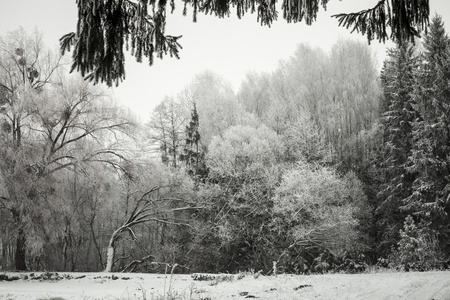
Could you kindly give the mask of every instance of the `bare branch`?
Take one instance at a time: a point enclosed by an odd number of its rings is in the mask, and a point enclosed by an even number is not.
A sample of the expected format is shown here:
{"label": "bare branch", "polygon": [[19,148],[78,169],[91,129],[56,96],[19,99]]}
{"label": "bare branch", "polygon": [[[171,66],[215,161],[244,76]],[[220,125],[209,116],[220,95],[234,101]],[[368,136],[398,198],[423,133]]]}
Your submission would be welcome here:
{"label": "bare branch", "polygon": [[147,207],[149,202],[147,202],[140,206],[139,205],[149,194],[157,190],[159,190],[160,187],[159,186],[155,186],[151,188],[151,189],[144,193],[138,201],[131,214],[129,218],[125,223],[125,224],[129,224],[135,220],[137,216],[139,216]]}
{"label": "bare branch", "polygon": [[6,206],[5,202],[9,201],[9,198],[1,196],[0,195],[0,200],[1,208],[8,209],[8,210],[10,209]]}
{"label": "bare branch", "polygon": [[148,255],[139,260],[134,260],[131,262],[126,266],[122,269],[122,272],[133,272],[135,268],[138,264],[141,264],[148,261],[148,260],[153,259],[156,257],[152,255]]}

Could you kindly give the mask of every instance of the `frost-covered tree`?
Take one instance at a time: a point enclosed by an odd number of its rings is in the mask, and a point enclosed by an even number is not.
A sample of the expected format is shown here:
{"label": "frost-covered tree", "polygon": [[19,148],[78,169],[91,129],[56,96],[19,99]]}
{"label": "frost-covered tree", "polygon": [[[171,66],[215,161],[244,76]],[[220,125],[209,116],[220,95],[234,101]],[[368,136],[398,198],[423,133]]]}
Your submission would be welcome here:
{"label": "frost-covered tree", "polygon": [[[259,119],[265,124],[288,139],[290,143],[300,142],[300,135],[306,137],[306,131],[312,137],[312,131],[320,132],[321,153],[326,149],[328,160],[338,163],[345,169],[355,168],[360,159],[360,149],[367,149],[364,144],[359,143],[358,135],[363,131],[369,131],[379,115],[379,101],[381,94],[378,78],[378,73],[375,63],[374,56],[366,44],[347,40],[339,40],[333,47],[330,54],[308,45],[299,45],[293,56],[286,61],[280,63],[279,67],[265,80],[261,79],[261,83],[268,86],[258,88],[249,83],[249,78],[241,87],[239,98],[249,112],[260,114]],[[304,143],[310,146],[314,144],[313,138]],[[312,147],[307,155],[316,156]],[[257,103],[259,112],[254,109]],[[291,154],[298,150],[290,149]],[[257,96],[263,98],[256,101]],[[261,78],[267,78],[261,74]]]}
{"label": "frost-covered tree", "polygon": [[356,152],[358,147],[354,141],[358,134],[364,130],[370,130],[375,121],[379,116],[379,100],[381,96],[381,92],[379,86],[379,72],[375,62],[375,56],[368,46],[360,42],[348,40],[339,40],[332,48],[329,59],[330,63],[326,75],[331,73],[329,87],[324,85],[325,88],[329,88],[325,103],[320,107],[321,123],[324,124],[323,128],[329,141],[334,147],[335,157],[343,163],[348,170],[358,159]]}
{"label": "frost-covered tree", "polygon": [[272,77],[270,73],[263,73],[249,72],[245,78],[242,82],[237,96],[239,103],[249,112],[253,114],[257,117],[261,119],[263,118],[270,105],[271,100],[270,85]]}
{"label": "frost-covered tree", "polygon": [[184,142],[183,136],[184,130],[187,120],[183,106],[174,97],[165,97],[161,103],[157,105],[153,111],[147,126],[149,130],[150,139],[159,146],[159,150],[162,160],[166,164],[176,168],[179,164],[180,156],[182,154]]}
{"label": "frost-covered tree", "polygon": [[342,179],[333,169],[303,162],[298,162],[295,166],[285,172],[281,182],[275,191],[273,202],[274,217],[272,223],[277,237],[278,261],[285,263],[287,268],[296,266],[299,259],[304,259],[312,263],[313,259],[323,253],[331,253],[335,256],[340,256],[346,251],[363,251],[365,245],[360,238],[357,224],[369,216],[370,209],[360,183],[352,173]]}
{"label": "frost-covered tree", "polygon": [[238,126],[229,127],[224,134],[223,137],[217,136],[213,138],[207,156],[207,164],[210,168],[211,176],[219,178],[231,178],[238,184],[244,183],[260,177],[265,173],[265,168],[269,168],[281,159],[284,146],[282,142],[276,133],[267,127],[263,125],[257,128],[246,126]]}
{"label": "frost-covered tree", "polygon": [[117,161],[123,160],[123,146],[118,142],[117,137],[128,132],[132,125],[129,119],[123,115],[113,101],[105,101],[106,96],[101,90],[93,88],[83,81],[67,80],[59,71],[59,56],[45,50],[38,34],[30,37],[21,30],[0,41],[0,70],[1,102],[0,119],[2,123],[0,159],[0,172],[3,188],[0,197],[0,208],[8,213],[9,221],[14,224],[13,240],[15,244],[15,265],[18,270],[27,270],[27,255],[42,251],[43,243],[38,233],[43,222],[58,204],[57,180],[59,172],[74,171],[78,168],[83,169],[83,164],[96,163],[106,163],[117,166]]}
{"label": "frost-covered tree", "polygon": [[201,121],[199,124],[199,132],[201,136],[201,145],[208,147],[213,137],[223,135],[226,130],[231,126],[251,123],[252,119],[245,112],[240,104],[237,100],[231,85],[220,76],[210,71],[206,71],[196,75],[190,84],[184,88],[182,92],[178,95],[178,100],[183,103],[188,114],[192,106],[195,102],[197,112]]}
{"label": "frost-covered tree", "polygon": [[291,161],[304,160],[308,162],[325,162],[330,160],[329,154],[327,150],[324,134],[312,120],[306,115],[304,116],[300,116],[296,122],[290,125],[282,135],[282,138],[286,147],[286,160]]}
{"label": "frost-covered tree", "polygon": [[208,177],[210,184],[207,188],[215,193],[205,200],[204,221],[208,229],[205,233],[208,239],[215,238],[214,244],[208,246],[211,253],[220,252],[220,259],[217,263],[220,267],[213,271],[236,271],[242,269],[254,267],[268,269],[272,266],[273,253],[271,252],[273,240],[270,234],[270,225],[273,191],[278,181],[280,170],[278,162],[282,156],[284,146],[280,138],[266,126],[263,125],[257,128],[246,126],[233,126],[226,130],[222,137],[218,136],[213,138],[206,157],[206,161],[209,172]]}
{"label": "frost-covered tree", "polygon": [[[45,48],[42,41],[42,33],[36,32],[30,36],[22,28],[0,38],[0,114],[1,132],[0,169],[5,188],[6,195],[2,197],[3,207],[10,211],[13,216],[17,233],[16,238],[15,263],[16,269],[23,270],[27,269],[25,260],[26,250],[25,230],[22,226],[22,216],[23,204],[20,200],[27,197],[25,192],[20,189],[21,184],[30,185],[35,179],[31,170],[33,163],[28,158],[36,158],[32,149],[34,144],[24,140],[29,134],[32,121],[32,110],[30,106],[32,96],[40,93],[42,89],[51,83],[52,75],[61,67],[60,56],[53,53]],[[30,170],[24,173],[22,168]]]}

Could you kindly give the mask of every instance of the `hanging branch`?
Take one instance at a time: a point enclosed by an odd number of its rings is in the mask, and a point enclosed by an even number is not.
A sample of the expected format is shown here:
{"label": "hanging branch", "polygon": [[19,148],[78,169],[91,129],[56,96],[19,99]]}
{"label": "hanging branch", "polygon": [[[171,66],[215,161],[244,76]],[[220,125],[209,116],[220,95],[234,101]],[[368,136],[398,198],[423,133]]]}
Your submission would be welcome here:
{"label": "hanging branch", "polygon": [[[123,48],[129,49],[138,62],[142,62],[143,57],[148,58],[149,65],[153,64],[154,55],[162,59],[165,54],[179,58],[179,52],[182,48],[178,41],[181,36],[165,35],[167,3],[173,13],[175,6],[174,0],[154,0],[84,0],[78,2],[78,20],[76,32],[69,33],[60,38],[60,45],[62,52],[73,50],[71,71],[77,70],[87,79],[95,83],[104,82],[109,86],[120,82],[125,79],[125,59]],[[429,0],[382,0],[373,8],[354,13],[345,13],[334,15],[342,26],[366,34],[369,42],[376,38],[384,42],[389,38],[396,41],[412,40],[428,27],[429,7]],[[184,0],[183,16],[187,14],[187,6],[193,6],[192,18],[196,23],[199,10],[205,14],[213,14],[217,17],[222,18],[230,16],[232,7],[239,19],[247,12],[256,13],[258,22],[265,26],[270,26],[278,17],[277,0]],[[305,21],[308,26],[315,22],[320,8],[326,9],[329,0],[283,0],[281,7],[284,19],[289,23]],[[389,27],[392,34],[387,33]]]}
{"label": "hanging branch", "polygon": [[[148,255],[139,260],[134,260],[124,267],[121,272],[133,272],[138,265],[141,264],[142,264],[155,258],[153,255]],[[153,263],[152,261],[151,263]]]}
{"label": "hanging branch", "polygon": [[[388,39],[399,42],[406,41],[414,42],[414,38],[419,36],[419,32],[425,30],[428,25],[429,11],[429,0],[380,0],[375,7],[355,13],[343,13],[331,16],[338,19],[339,25],[348,28],[352,28],[351,32],[356,31],[366,35],[369,43],[375,39],[383,43]],[[388,27],[391,31],[390,36],[388,33]]]}
{"label": "hanging branch", "polygon": [[179,51],[182,47],[178,42],[179,36],[164,35],[166,13],[165,2],[160,2],[157,10],[150,14],[148,10],[148,1],[141,0],[137,3],[127,0],[115,0],[97,1],[91,0],[89,1],[78,1],[78,16],[77,31],[66,34],[60,38],[60,45],[62,54],[73,49],[71,72],[75,70],[79,71],[86,79],[95,83],[104,82],[110,87],[114,82],[117,87],[119,82],[125,79],[125,59],[123,48],[124,44],[127,50],[131,45],[131,52],[138,62],[142,62],[142,56],[147,57],[151,66],[155,54],[161,58],[167,54],[179,58]]}

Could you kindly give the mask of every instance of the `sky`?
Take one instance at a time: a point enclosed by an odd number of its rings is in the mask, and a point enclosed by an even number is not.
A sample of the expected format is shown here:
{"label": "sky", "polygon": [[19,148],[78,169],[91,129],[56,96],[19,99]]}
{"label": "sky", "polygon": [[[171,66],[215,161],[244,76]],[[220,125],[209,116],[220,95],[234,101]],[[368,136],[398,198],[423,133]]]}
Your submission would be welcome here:
{"label": "sky", "polygon": [[[166,96],[174,96],[190,83],[195,75],[207,70],[212,71],[220,75],[237,91],[246,74],[251,71],[268,72],[275,70],[280,60],[285,60],[293,55],[298,44],[303,43],[329,51],[334,43],[340,38],[367,41],[365,37],[338,26],[338,21],[330,16],[337,13],[358,11],[375,6],[378,0],[331,0],[327,7],[327,11],[320,10],[317,21],[310,27],[303,23],[289,24],[280,15],[270,28],[259,25],[254,14],[247,13],[240,21],[233,13],[231,17],[223,19],[199,14],[197,23],[192,23],[191,10],[186,17],[182,16],[182,1],[176,1],[177,6],[173,15],[167,14],[166,34],[184,36],[179,40],[183,48],[180,52],[180,59],[166,57],[162,60],[155,59],[154,65],[150,67],[146,61],[140,64],[135,62],[134,57],[126,56],[126,79],[117,88],[113,86],[112,91],[115,98],[145,121],[155,106]],[[36,28],[44,34],[44,39],[47,47],[58,49],[58,39],[63,35],[76,30],[77,14],[76,0],[0,0],[0,37],[22,26],[30,34]],[[447,28],[450,28],[450,0],[430,0],[431,17],[436,12],[441,15]],[[386,47],[393,47],[391,41],[384,44],[373,41],[370,47],[376,56],[380,69],[385,55]]]}

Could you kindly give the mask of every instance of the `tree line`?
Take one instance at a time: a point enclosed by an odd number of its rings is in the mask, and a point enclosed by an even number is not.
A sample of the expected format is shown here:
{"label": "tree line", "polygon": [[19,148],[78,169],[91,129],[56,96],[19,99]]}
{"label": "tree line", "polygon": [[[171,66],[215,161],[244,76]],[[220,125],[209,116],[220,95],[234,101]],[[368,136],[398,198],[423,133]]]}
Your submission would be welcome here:
{"label": "tree line", "polygon": [[406,270],[423,270],[448,267],[449,160],[449,42],[440,17],[435,15],[424,38],[411,43],[404,42],[389,50],[381,72],[377,68],[373,54],[364,43],[340,39],[329,52],[303,44],[272,72],[249,72],[236,93],[224,79],[210,71],[199,74],[175,96],[168,96],[151,112],[149,120],[142,125],[126,110],[114,104],[107,92],[72,75],[67,77],[62,66],[64,58],[45,50],[37,33],[31,35],[18,31],[1,39],[0,74],[1,160],[0,208],[2,269],[78,271],[128,271],[157,272],[176,266],[178,272],[236,272],[242,270],[282,271],[293,273],[337,271],[358,272],[373,264]]}

